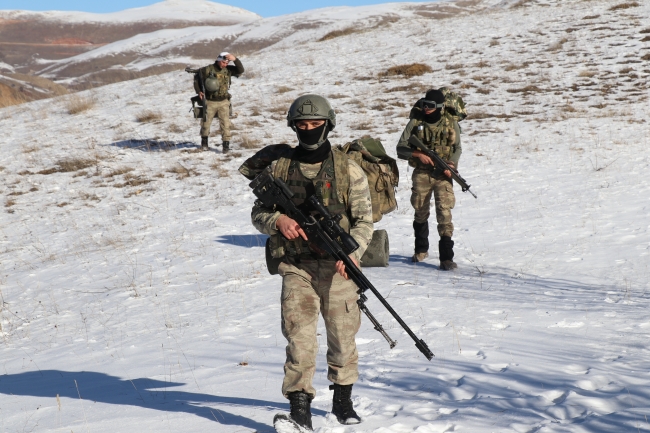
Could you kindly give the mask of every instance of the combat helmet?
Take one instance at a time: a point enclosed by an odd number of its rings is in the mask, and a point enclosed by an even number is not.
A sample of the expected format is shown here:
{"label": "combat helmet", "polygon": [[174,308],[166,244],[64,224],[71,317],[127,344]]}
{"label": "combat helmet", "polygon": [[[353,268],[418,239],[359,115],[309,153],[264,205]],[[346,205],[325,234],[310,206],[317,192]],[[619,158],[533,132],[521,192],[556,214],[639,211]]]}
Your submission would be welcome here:
{"label": "combat helmet", "polygon": [[213,76],[210,76],[206,78],[204,83],[206,91],[209,93],[217,92],[219,89],[219,83],[217,78]]}
{"label": "combat helmet", "polygon": [[[312,94],[307,94],[297,98],[290,106],[287,116],[287,125],[293,129],[297,133],[300,145],[309,150],[315,150],[327,140],[328,133],[336,127],[336,115],[329,102],[326,98],[320,95]],[[301,139],[296,126],[296,122],[301,120],[325,120],[325,126],[321,135],[317,143],[313,144],[304,143]]]}

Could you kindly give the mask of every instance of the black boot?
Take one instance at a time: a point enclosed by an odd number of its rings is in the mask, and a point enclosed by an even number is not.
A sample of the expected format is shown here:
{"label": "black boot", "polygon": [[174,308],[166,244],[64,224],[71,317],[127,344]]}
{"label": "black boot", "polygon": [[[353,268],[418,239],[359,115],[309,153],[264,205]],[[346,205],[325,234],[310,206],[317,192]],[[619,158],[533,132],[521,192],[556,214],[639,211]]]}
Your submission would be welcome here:
{"label": "black boot", "polygon": [[443,270],[452,270],[457,268],[457,264],[453,260],[454,254],[453,249],[454,243],[450,236],[441,236],[439,243],[439,248],[440,268]]}
{"label": "black boot", "polygon": [[229,151],[230,149],[230,142],[228,141],[223,141],[222,145],[223,147],[223,152],[225,153]]}
{"label": "black boot", "polygon": [[418,262],[423,260],[428,257],[429,241],[428,242],[429,230],[428,221],[423,223],[419,223],[414,221],[413,226],[415,238],[415,253],[411,260],[414,262]]}
{"label": "black boot", "polygon": [[336,417],[340,424],[349,425],[361,423],[361,419],[353,408],[353,404],[351,398],[352,385],[344,385],[332,384],[329,388],[334,391],[332,412]]}
{"label": "black boot", "polygon": [[209,149],[208,144],[208,137],[206,136],[202,136],[201,139],[201,148],[204,152],[205,151]]}
{"label": "black boot", "polygon": [[306,393],[301,391],[297,391],[289,394],[290,405],[291,409],[290,413],[290,417],[295,423],[309,431],[313,431],[312,422],[312,417],[310,409],[311,397]]}

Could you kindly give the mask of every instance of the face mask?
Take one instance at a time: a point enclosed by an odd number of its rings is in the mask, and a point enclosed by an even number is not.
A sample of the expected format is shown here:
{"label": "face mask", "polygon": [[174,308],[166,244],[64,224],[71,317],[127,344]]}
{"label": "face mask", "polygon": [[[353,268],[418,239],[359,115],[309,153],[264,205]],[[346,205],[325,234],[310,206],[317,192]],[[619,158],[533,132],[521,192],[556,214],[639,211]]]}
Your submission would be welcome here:
{"label": "face mask", "polygon": [[425,122],[430,124],[437,123],[441,118],[441,110],[439,109],[428,115],[426,113],[423,117]]}
{"label": "face mask", "polygon": [[322,126],[309,130],[304,130],[296,128],[296,132],[301,146],[309,150],[314,150],[327,139],[328,131],[326,130],[327,122],[325,122]]}

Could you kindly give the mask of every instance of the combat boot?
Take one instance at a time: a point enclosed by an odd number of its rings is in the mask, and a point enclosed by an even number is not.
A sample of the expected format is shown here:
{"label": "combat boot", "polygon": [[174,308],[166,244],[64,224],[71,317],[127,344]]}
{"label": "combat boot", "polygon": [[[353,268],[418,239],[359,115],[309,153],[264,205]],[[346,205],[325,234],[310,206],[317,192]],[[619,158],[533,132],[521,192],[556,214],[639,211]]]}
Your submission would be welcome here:
{"label": "combat boot", "polygon": [[335,384],[330,385],[329,389],[334,391],[333,400],[332,413],[336,416],[339,423],[346,425],[358,424],[361,423],[361,419],[353,408],[353,403],[351,399],[352,384],[348,385],[342,385]]}
{"label": "combat boot", "polygon": [[422,261],[428,257],[429,241],[428,242],[429,230],[428,221],[421,223],[414,221],[413,225],[415,240],[415,253],[412,258],[412,262],[416,263]]}
{"label": "combat boot", "polygon": [[420,253],[416,253],[412,256],[411,261],[414,263],[422,262],[423,261],[428,257],[428,253],[426,252],[422,252]]}
{"label": "combat boot", "polygon": [[225,153],[229,151],[230,149],[230,142],[228,141],[223,141],[222,145],[223,147],[223,152]]}
{"label": "combat boot", "polygon": [[457,268],[457,264],[453,260],[454,254],[453,249],[454,243],[449,236],[441,236],[439,243],[439,247],[440,269],[445,270],[452,270]]}
{"label": "combat boot", "polygon": [[206,136],[202,136],[201,139],[201,150],[206,151],[209,149],[208,142],[208,137]]}
{"label": "combat boot", "polygon": [[311,398],[307,393],[301,391],[291,392],[288,396],[290,401],[290,418],[301,427],[310,432],[313,431],[312,422],[312,416],[310,408]]}

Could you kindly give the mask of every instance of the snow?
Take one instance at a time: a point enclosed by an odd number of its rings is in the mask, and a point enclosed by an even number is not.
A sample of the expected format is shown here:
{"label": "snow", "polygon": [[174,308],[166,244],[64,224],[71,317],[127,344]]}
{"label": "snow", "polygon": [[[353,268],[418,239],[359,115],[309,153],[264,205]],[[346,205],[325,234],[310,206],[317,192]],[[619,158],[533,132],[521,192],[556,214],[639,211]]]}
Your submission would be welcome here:
{"label": "snow", "polygon": [[244,9],[206,0],[166,0],[149,6],[127,9],[119,12],[99,14],[95,13],[81,12],[54,11],[40,12],[17,10],[10,10],[0,11],[0,18],[9,19],[40,19],[62,21],[72,23],[88,22],[113,24],[122,23],[130,23],[153,20],[209,21],[221,21],[231,23],[240,23],[258,20],[260,16]]}
{"label": "snow", "polygon": [[0,70],[4,70],[8,71],[12,73],[15,72],[15,68],[12,66],[6,63],[2,62],[0,62]]}
{"label": "snow", "polygon": [[[340,426],[331,414],[331,393],[326,376],[324,328],[321,323],[313,411],[317,433],[578,432],[649,431],[650,331],[650,223],[648,70],[643,30],[650,28],[650,4],[610,11],[617,1],[539,1],[523,7],[505,7],[440,20],[408,15],[395,23],[323,42],[285,43],[242,59],[247,71],[231,88],[236,117],[232,153],[198,152],[198,125],[188,112],[192,76],[181,71],[107,86],[78,95],[95,102],[90,110],[70,116],[71,95],[0,109],[3,208],[0,217],[1,374],[0,423],[3,431],[168,431],[271,432],[273,415],[289,408],[280,391],[285,341],[280,331],[279,278],[265,273],[264,238],[249,223],[253,194],[236,168],[256,150],[246,146],[296,141],[282,117],[290,102],[301,93],[314,92],[328,95],[339,117],[332,139],[336,145],[368,133],[381,139],[392,156],[409,107],[431,85],[447,85],[463,94],[471,117],[463,122],[463,154],[458,168],[479,199],[456,190],[455,229],[457,272],[439,272],[435,250],[424,263],[409,264],[412,246],[409,167],[400,160],[399,208],[376,225],[390,233],[390,267],[363,271],[436,357],[429,363],[371,294],[367,306],[399,344],[392,351],[364,317],[359,335],[360,378],[353,391],[355,408],[365,421],[357,426]],[[391,65],[414,62],[429,63],[434,72],[409,79],[376,77]],[[45,174],[65,158],[90,160],[86,169]],[[140,123],[135,118],[149,110],[161,119]],[[455,36],[432,44],[438,34]]]}

